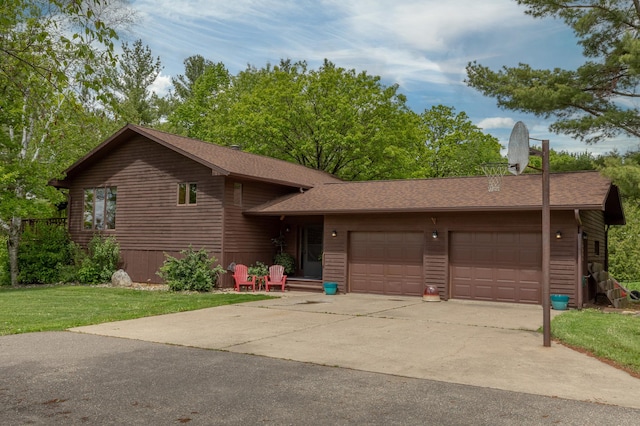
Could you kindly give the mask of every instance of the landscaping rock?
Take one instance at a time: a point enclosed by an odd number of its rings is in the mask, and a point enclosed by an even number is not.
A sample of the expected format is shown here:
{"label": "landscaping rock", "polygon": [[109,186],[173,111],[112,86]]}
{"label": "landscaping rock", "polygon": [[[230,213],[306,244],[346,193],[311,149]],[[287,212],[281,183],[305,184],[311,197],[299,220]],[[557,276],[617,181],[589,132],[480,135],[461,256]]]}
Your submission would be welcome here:
{"label": "landscaping rock", "polygon": [[111,278],[111,282],[112,286],[119,287],[130,287],[133,285],[132,281],[130,277],[123,269],[119,269],[118,271],[114,272]]}

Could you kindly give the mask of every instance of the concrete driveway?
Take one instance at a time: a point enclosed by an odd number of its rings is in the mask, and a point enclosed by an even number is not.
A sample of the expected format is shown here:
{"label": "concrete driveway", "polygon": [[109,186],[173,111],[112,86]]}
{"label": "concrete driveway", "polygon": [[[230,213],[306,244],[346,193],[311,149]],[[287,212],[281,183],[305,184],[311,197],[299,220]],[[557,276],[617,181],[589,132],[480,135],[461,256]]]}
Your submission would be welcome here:
{"label": "concrete driveway", "polygon": [[74,328],[76,332],[227,351],[402,376],[427,379],[592,402],[640,408],[640,380],[597,360],[555,343],[549,348],[544,348],[542,334],[537,332],[542,323],[542,310],[540,306],[499,303],[454,301],[442,302],[423,302],[421,298],[351,294],[331,296],[287,291],[281,298],[139,319]]}

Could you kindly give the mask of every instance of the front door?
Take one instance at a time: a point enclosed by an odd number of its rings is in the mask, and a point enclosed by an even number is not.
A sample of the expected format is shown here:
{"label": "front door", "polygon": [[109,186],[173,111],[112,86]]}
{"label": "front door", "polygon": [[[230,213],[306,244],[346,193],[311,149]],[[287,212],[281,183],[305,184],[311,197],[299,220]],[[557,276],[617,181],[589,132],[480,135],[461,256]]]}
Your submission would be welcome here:
{"label": "front door", "polygon": [[323,239],[323,225],[308,225],[302,228],[301,241],[301,254],[303,274],[305,278],[313,278],[322,279],[322,261]]}

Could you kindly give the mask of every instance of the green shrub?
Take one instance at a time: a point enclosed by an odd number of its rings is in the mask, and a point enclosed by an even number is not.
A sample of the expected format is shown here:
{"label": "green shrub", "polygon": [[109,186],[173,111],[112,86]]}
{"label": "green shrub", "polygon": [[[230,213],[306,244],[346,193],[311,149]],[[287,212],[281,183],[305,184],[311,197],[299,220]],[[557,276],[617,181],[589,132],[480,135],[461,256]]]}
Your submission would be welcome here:
{"label": "green shrub", "polygon": [[43,284],[63,282],[67,282],[68,274],[60,274],[64,268],[72,268],[74,261],[74,246],[65,227],[51,224],[39,224],[27,227],[22,234],[18,254],[18,267],[19,271],[18,282],[25,284]]}
{"label": "green shrub", "polygon": [[115,237],[110,237],[104,238],[96,233],[88,244],[88,251],[85,257],[81,259],[77,277],[79,281],[88,284],[96,284],[109,282],[113,273],[118,269],[118,265],[120,261],[120,249]]}
{"label": "green shrub", "polygon": [[190,245],[189,248],[180,252],[183,257],[179,259],[171,256],[165,253],[166,258],[158,274],[168,285],[170,290],[175,291],[208,291],[217,285],[219,275],[227,272],[219,264],[212,268],[210,267],[218,261],[213,255],[210,259],[205,248],[195,252]]}
{"label": "green shrub", "polygon": [[254,275],[258,277],[259,278],[261,278],[269,274],[268,266],[263,263],[259,261],[258,260],[255,264],[248,267],[248,275]]}
{"label": "green shrub", "polygon": [[283,266],[286,276],[294,273],[296,269],[295,260],[293,256],[288,253],[283,252],[277,254],[274,258],[274,264]]}

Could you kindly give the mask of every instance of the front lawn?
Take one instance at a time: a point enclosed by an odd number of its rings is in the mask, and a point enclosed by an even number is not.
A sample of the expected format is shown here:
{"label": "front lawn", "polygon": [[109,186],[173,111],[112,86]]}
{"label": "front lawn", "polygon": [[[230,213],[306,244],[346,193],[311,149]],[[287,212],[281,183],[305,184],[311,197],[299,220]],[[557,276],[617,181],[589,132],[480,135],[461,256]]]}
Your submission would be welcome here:
{"label": "front lawn", "polygon": [[640,317],[633,315],[626,315],[618,313],[606,313],[596,309],[586,309],[582,310],[572,310],[555,317],[551,323],[551,330],[552,336],[568,346],[585,351],[599,358],[612,361],[615,365],[632,373],[636,376],[640,375]]}
{"label": "front lawn", "polygon": [[14,334],[31,332],[64,330],[72,327],[186,311],[271,298],[270,296],[241,293],[206,293],[188,294],[163,291],[147,291],[127,289],[84,286],[53,286],[49,287],[13,288],[0,287],[0,335]]}

